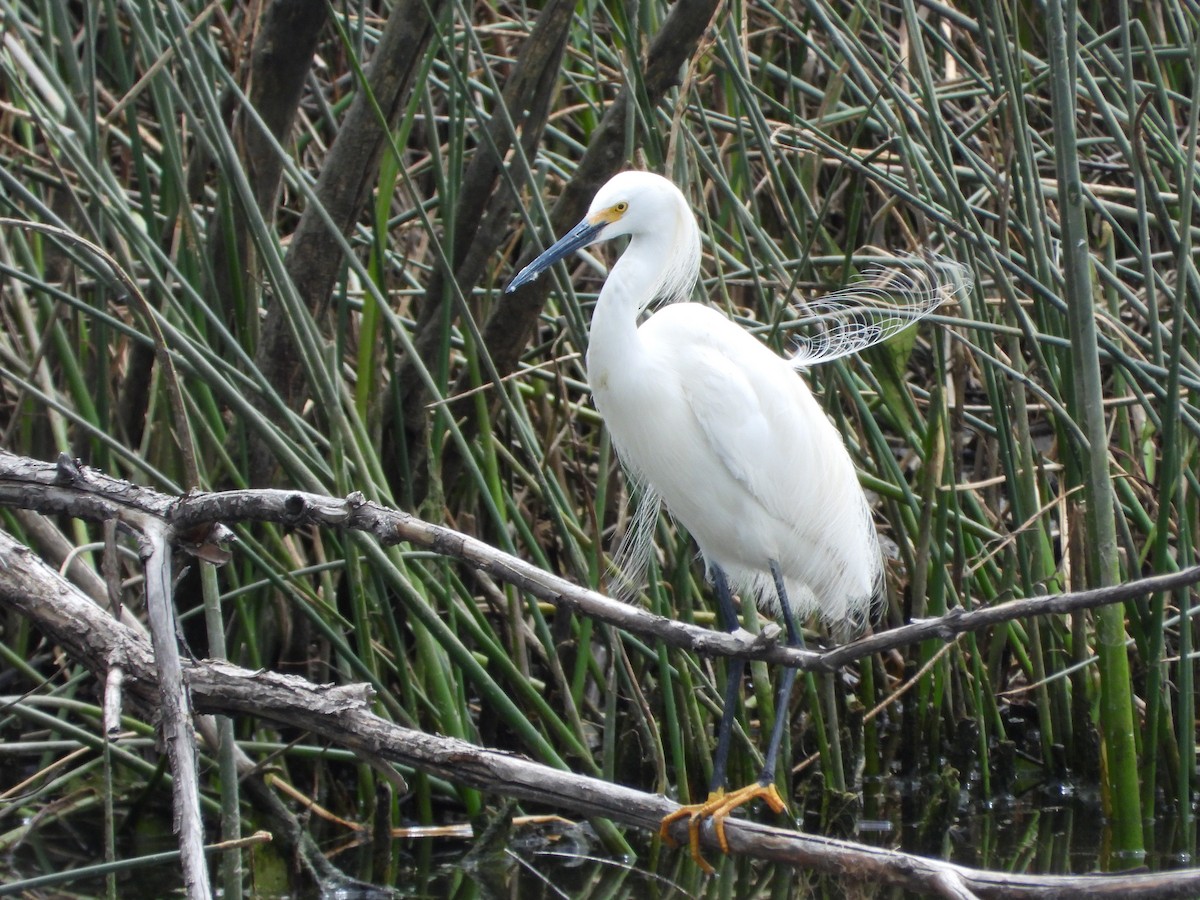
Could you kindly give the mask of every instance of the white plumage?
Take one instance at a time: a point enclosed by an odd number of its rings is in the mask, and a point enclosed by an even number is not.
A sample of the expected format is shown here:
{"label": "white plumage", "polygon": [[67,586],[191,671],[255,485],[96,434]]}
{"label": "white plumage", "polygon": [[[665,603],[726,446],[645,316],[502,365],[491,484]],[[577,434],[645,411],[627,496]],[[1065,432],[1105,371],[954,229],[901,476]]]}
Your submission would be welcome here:
{"label": "white plumage", "polygon": [[[659,498],[695,539],[715,581],[725,627],[735,627],[736,615],[720,574],[726,574],[730,586],[776,612],[783,600],[799,618],[815,612],[840,631],[853,629],[868,617],[882,583],[881,553],[869,508],[844,442],[798,372],[808,365],[853,353],[906,327],[965,285],[962,267],[946,261],[908,261],[916,276],[888,270],[883,288],[868,285],[824,298],[816,306],[826,330],[786,360],[716,310],[688,300],[699,271],[700,237],[695,217],[682,193],[666,179],[644,171],[617,174],[598,192],[584,221],[517,274],[508,291],[531,281],[554,262],[591,243],[627,235],[630,243],[607,275],[592,318],[586,371],[594,399],[621,459],[653,511]],[[723,818],[735,806],[756,795],[783,809],[772,780],[781,727],[774,730],[759,784],[725,797],[722,786],[733,710],[727,706],[721,725],[710,801],[667,817],[663,831],[679,814],[691,815],[693,854],[698,858],[697,820],[712,816],[721,835]],[[642,506],[620,558],[636,562],[648,548],[653,518]],[[916,298],[916,304],[872,308],[862,304],[884,292]],[[656,299],[670,302],[639,324],[641,313]],[[778,705],[785,709],[794,671],[786,674]],[[799,644],[798,629],[789,626],[789,643]],[[774,575],[781,575],[785,592],[778,591]],[[729,676],[740,680],[740,664]]]}
{"label": "white plumage", "polygon": [[587,367],[594,398],[624,465],[663,499],[668,509],[695,539],[707,563],[725,569],[732,587],[777,610],[776,589],[767,564],[774,559],[783,573],[793,608],[801,617],[817,611],[831,623],[857,622],[865,618],[879,585],[881,570],[879,546],[863,493],[843,441],[795,369],[718,311],[692,302],[664,307],[634,331],[635,314],[622,284],[628,261],[654,260],[631,245],[608,278],[593,320]]}
{"label": "white plumage", "polygon": [[695,539],[707,564],[721,566],[733,587],[778,612],[778,599],[768,562],[778,562],[793,608],[802,617],[816,611],[831,624],[854,625],[866,618],[881,581],[880,551],[867,504],[844,443],[796,370],[803,364],[782,358],[720,312],[699,303],[680,302],[662,307],[638,326],[639,315],[653,299],[686,300],[699,272],[699,233],[693,213],[678,188],[662,177],[646,172],[625,172],[614,177],[598,192],[583,223],[563,240],[593,242],[628,234],[630,243],[608,274],[593,315],[586,369],[594,400],[625,466],[643,486],[662,498],[672,515]]}

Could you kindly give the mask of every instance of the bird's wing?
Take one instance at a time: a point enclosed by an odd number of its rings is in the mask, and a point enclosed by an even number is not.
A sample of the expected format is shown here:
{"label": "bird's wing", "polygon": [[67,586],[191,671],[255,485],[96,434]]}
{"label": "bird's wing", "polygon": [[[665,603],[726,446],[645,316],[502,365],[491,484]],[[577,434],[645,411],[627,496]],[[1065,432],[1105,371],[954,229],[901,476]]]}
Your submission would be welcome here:
{"label": "bird's wing", "polygon": [[[783,566],[792,602],[802,611],[818,608],[827,621],[845,624],[868,614],[880,564],[874,529],[854,467],[843,440],[798,373],[747,334],[754,347],[727,339],[693,355],[685,395],[709,452],[748,495],[737,514],[737,528]],[[749,583],[760,605],[776,595],[770,578],[762,572]],[[710,469],[708,476],[717,485],[720,477]]]}
{"label": "bird's wing", "polygon": [[692,347],[683,381],[685,398],[712,451],[728,473],[768,510],[789,518],[786,508],[793,498],[781,496],[780,485],[791,481],[786,470],[805,455],[803,422],[796,421],[805,415],[825,417],[798,376],[786,364],[745,332],[739,330],[726,332],[726,340]]}

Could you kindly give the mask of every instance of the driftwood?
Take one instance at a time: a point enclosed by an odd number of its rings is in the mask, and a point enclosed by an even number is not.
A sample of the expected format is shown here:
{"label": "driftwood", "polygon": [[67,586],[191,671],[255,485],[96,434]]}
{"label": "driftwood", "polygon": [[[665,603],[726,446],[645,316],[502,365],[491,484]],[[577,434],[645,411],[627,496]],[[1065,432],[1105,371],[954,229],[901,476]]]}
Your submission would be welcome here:
{"label": "driftwood", "polygon": [[[342,499],[285,491],[247,491],[173,497],[110,478],[63,459],[56,466],[0,453],[0,504],[120,523],[142,536],[150,558],[166,540],[206,555],[226,531],[222,522],[255,520],[361,529],[386,542],[406,541],[454,556],[551,601],[699,652],[733,654],[820,669],[909,641],[958,633],[1035,612],[1060,612],[1181,586],[1200,579],[1198,569],[1127,585],[1125,592],[1088,592],[1024,601],[904,627],[834,650],[796,655],[760,638],[734,634],[732,641],[709,642],[707,631],[664,620],[561,581],[467,537],[353,497]],[[507,754],[397,726],[369,712],[371,689],[365,685],[317,685],[297,677],[246,670],[220,661],[181,661],[180,670],[193,706],[200,712],[258,716],[309,732],[375,759],[405,765],[485,791],[652,830],[677,804],[666,798],[545,766]],[[741,820],[729,820],[726,828],[731,852],[804,867],[845,878],[892,885],[947,897],[1192,896],[1200,895],[1200,870],[1138,875],[1032,876],[984,871],[846,841],[813,836]],[[10,536],[0,534],[0,603],[27,618],[97,676],[109,693],[121,692],[145,711],[161,708],[163,660],[139,630],[120,623]],[[700,842],[711,851],[718,846],[709,826],[703,828]],[[105,697],[105,708],[118,706],[121,698]]]}

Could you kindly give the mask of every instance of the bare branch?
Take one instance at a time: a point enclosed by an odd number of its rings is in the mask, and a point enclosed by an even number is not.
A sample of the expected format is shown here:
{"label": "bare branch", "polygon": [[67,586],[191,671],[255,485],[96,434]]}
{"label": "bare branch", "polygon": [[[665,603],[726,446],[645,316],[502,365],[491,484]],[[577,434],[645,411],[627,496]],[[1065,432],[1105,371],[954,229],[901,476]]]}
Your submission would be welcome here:
{"label": "bare branch", "polygon": [[766,629],[758,636],[742,630],[730,634],[669,619],[576,585],[468,535],[366,501],[357,493],[345,499],[298,491],[258,490],[198,493],[174,497],[108,477],[86,467],[63,467],[0,453],[0,504],[101,520],[138,513],[160,516],[199,545],[213,538],[220,523],[259,521],[294,527],[309,525],[357,530],[372,535],[385,545],[405,543],[452,557],[543,600],[668,645],[704,655],[740,657],[811,671],[833,671],[858,659],[932,638],[945,639],[1034,615],[1064,614],[1178,589],[1200,582],[1200,565],[1107,588],[1015,600],[970,611],[957,608],[940,617],[918,621],[827,650],[796,650],[777,643],[778,629]]}
{"label": "bare branch", "polygon": [[[667,798],[559,770],[504,753],[394,725],[370,712],[371,689],[365,685],[317,685],[298,677],[244,669],[225,662],[184,662],[187,684],[197,707],[211,713],[252,715],[297,728],[369,756],[412,767],[462,784],[589,817],[604,817],[638,828],[657,830],[663,816],[678,806]],[[1118,876],[1034,876],[982,871],[899,852],[733,819],[725,825],[731,852],[808,868],[842,878],[901,887],[931,895],[962,898],[1065,897],[1193,897],[1200,891],[1200,870]],[[101,679],[117,659],[125,667],[128,693],[150,709],[160,697],[154,656],[146,641],[85,598],[26,548],[0,532],[0,605],[29,619]],[[710,825],[701,834],[702,844],[711,851],[718,847]],[[678,838],[683,839],[687,824],[680,822]]]}
{"label": "bare branch", "polygon": [[184,883],[189,897],[205,900],[212,895],[204,852],[204,838],[196,760],[196,739],[188,696],[184,684],[175,626],[171,566],[172,552],[170,528],[159,519],[145,515],[141,528],[142,557],[145,573],[146,604],[158,675],[162,735],[174,777],[172,783],[174,799],[174,828],[179,836]]}

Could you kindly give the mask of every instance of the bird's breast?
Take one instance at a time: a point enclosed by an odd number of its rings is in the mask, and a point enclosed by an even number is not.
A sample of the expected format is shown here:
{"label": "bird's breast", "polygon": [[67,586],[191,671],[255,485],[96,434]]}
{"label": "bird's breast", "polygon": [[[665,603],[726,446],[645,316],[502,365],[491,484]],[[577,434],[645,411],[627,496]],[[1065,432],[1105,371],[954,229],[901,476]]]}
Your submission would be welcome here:
{"label": "bird's breast", "polygon": [[[687,528],[708,555],[718,562],[724,557],[762,557],[764,552],[762,526],[766,517],[748,486],[732,474],[698,419],[688,397],[691,389],[684,382],[686,375],[672,358],[665,360],[647,352],[636,360],[627,360],[616,366],[596,365],[589,356],[589,379],[595,405],[601,414],[622,462],[661,495],[673,517]],[[741,521],[742,527],[730,528],[728,523]]]}

